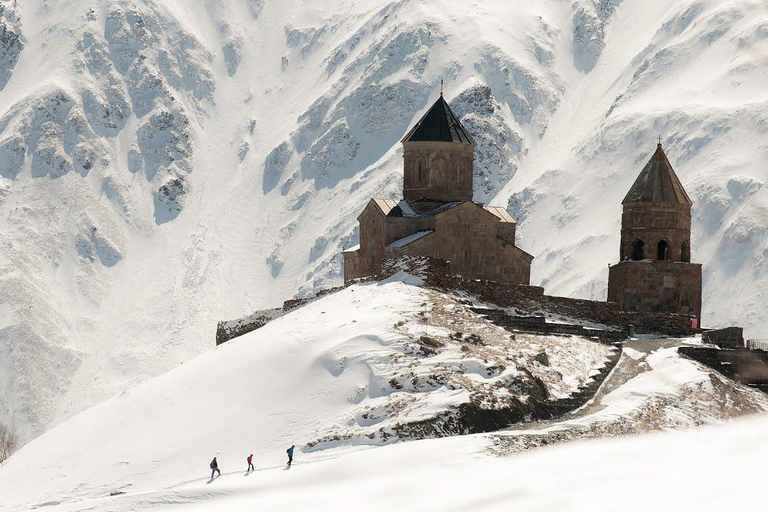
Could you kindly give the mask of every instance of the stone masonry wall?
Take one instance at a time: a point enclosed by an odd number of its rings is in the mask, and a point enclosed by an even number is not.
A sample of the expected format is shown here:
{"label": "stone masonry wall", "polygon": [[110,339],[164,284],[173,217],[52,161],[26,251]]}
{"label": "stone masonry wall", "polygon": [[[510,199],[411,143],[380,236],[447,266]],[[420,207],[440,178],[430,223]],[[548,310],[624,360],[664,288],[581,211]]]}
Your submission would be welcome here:
{"label": "stone masonry wall", "polygon": [[721,348],[730,349],[739,349],[744,348],[743,328],[739,327],[728,327],[725,328],[709,330],[702,333],[702,341],[705,343],[710,343],[716,345]]}
{"label": "stone masonry wall", "polygon": [[[436,258],[402,256],[383,260],[380,278],[388,278],[401,270],[423,278],[426,286],[448,291],[460,291],[502,308],[513,308],[530,315],[556,314],[623,330],[629,325],[633,325],[637,334],[657,334],[679,336],[692,334],[697,331],[692,329],[688,315],[623,311],[615,303],[601,302],[544,295],[544,288],[536,286],[507,284],[492,281],[467,278],[450,273],[448,262]],[[285,301],[281,308],[258,311],[243,319],[219,322],[217,326],[216,341],[217,345],[261,327],[270,321],[319,297],[340,290],[343,286],[319,291],[315,297]],[[344,285],[350,285],[354,279]]]}
{"label": "stone masonry wall", "polygon": [[388,249],[388,256],[395,257],[401,255],[424,256],[449,262],[447,272],[473,279],[482,279],[511,284],[529,285],[531,258],[514,246],[498,238],[498,230],[499,220],[474,203],[467,202],[437,217],[435,221],[435,232],[400,249]]}
{"label": "stone masonry wall", "polygon": [[448,262],[429,258],[401,258],[386,260],[384,264],[385,275],[392,275],[392,269],[408,270],[423,277],[426,285],[445,290],[458,290],[477,297],[481,300],[505,308],[514,308],[528,314],[540,315],[550,313],[603,325],[623,330],[632,324],[637,334],[655,334],[675,336],[691,335],[697,331],[691,327],[689,315],[647,312],[622,311],[616,303],[544,295],[544,288],[536,286],[512,285],[491,281],[470,279],[450,273]]}
{"label": "stone masonry wall", "polygon": [[253,331],[265,325],[271,321],[289,312],[323,296],[337,291],[347,287],[343,286],[320,290],[315,296],[306,298],[292,299],[285,301],[281,307],[263,310],[259,310],[246,317],[240,319],[227,321],[221,321],[217,323],[216,340],[217,346],[237,337]]}
{"label": "stone masonry wall", "polygon": [[689,256],[690,252],[691,213],[689,205],[661,205],[632,203],[624,206],[622,218],[620,261],[631,258],[633,244],[638,238],[644,242],[644,259],[657,260],[659,242],[665,240],[669,245],[669,254],[668,259],[672,261],[682,261],[681,252],[683,243],[687,243]]}
{"label": "stone masonry wall", "polygon": [[702,277],[700,264],[663,261],[625,261],[610,267],[609,272],[608,301],[617,303],[622,310],[661,313],[676,313],[701,318]]}
{"label": "stone masonry wall", "polygon": [[452,201],[471,200],[473,196],[473,160],[474,146],[466,144],[447,142],[404,142],[404,174],[403,195],[406,200],[414,200],[422,198],[426,198],[444,201]]}
{"label": "stone masonry wall", "polygon": [[360,229],[360,250],[344,254],[344,276],[345,284],[358,279],[375,275],[380,271],[381,265],[385,257],[385,247],[389,243],[387,235],[388,231],[387,219],[373,202],[369,202],[358,218]]}
{"label": "stone masonry wall", "polygon": [[361,264],[361,259],[360,250],[355,251],[342,252],[344,268],[343,268],[345,284],[365,276],[366,274]]}
{"label": "stone masonry wall", "polygon": [[[531,257],[508,241],[499,238],[500,226],[503,234],[514,236],[514,223],[501,223],[498,218],[475,203],[468,201],[438,215],[421,217],[385,217],[375,204],[369,204],[360,216],[360,248],[358,252],[344,253],[344,275],[345,283],[361,278],[380,275],[384,258],[402,256],[425,256],[450,262],[450,271],[474,279],[483,279],[515,284],[528,284],[530,280]],[[430,229],[434,232],[404,247],[386,247],[392,242],[411,234]]]}

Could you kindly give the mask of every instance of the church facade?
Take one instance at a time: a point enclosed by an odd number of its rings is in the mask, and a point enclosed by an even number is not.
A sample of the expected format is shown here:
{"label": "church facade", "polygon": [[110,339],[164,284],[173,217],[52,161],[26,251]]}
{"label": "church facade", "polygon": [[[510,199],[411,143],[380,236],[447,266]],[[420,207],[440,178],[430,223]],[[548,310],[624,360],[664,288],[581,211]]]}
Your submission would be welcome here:
{"label": "church facade", "polygon": [[401,256],[425,256],[446,261],[452,274],[471,279],[480,279],[512,284],[529,284],[532,256],[515,245],[516,223],[504,208],[487,206],[473,201],[473,167],[475,142],[441,96],[403,139],[404,161],[403,199],[372,198],[358,218],[360,246],[343,251],[345,282],[379,275],[385,258]]}
{"label": "church facade", "polygon": [[674,171],[662,147],[659,143],[656,151],[638,177],[622,202],[623,210],[621,227],[620,262],[609,269],[608,301],[617,303],[622,310],[634,311],[687,314],[700,320],[702,300],[702,264],[691,263],[691,201]]}

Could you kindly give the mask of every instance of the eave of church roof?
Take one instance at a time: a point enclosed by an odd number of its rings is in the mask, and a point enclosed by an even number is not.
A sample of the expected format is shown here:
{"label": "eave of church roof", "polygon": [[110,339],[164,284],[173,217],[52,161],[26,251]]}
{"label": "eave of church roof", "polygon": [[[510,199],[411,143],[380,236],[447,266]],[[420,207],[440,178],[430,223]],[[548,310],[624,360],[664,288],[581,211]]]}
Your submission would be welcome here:
{"label": "eave of church roof", "polygon": [[679,179],[673,169],[660,143],[658,145],[656,151],[639,175],[621,204],[636,203],[653,203],[682,204],[693,205]]}
{"label": "eave of church roof", "polygon": [[400,142],[451,142],[472,145],[476,145],[474,139],[468,133],[441,94],[439,98],[426,113]]}

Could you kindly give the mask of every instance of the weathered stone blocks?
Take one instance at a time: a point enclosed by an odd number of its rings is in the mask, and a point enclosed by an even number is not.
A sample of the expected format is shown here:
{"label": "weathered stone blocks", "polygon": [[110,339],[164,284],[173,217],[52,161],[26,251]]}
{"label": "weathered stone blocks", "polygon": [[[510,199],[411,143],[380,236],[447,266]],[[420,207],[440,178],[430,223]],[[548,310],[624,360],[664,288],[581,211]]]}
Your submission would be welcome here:
{"label": "weathered stone blocks", "polygon": [[666,261],[642,260],[644,261],[625,261],[610,267],[609,274],[608,301],[616,303],[622,310],[664,313],[678,313],[700,318],[701,312],[702,278],[702,268],[700,264]]}

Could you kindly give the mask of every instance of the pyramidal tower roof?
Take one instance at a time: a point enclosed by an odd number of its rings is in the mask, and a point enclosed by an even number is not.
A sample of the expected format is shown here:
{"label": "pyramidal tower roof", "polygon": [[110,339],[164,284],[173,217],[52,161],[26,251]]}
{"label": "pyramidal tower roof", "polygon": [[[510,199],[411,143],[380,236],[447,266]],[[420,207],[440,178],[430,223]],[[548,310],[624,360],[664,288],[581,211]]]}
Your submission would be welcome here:
{"label": "pyramidal tower roof", "polygon": [[655,152],[635,181],[622,203],[623,204],[642,202],[642,203],[693,204],[674,171],[660,143],[659,143]]}
{"label": "pyramidal tower roof", "polygon": [[401,142],[450,142],[475,145],[475,142],[463,126],[457,117],[444,99],[442,93],[438,99],[427,112],[406,135]]}

